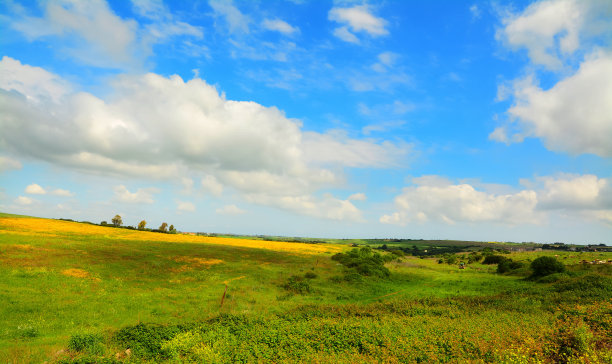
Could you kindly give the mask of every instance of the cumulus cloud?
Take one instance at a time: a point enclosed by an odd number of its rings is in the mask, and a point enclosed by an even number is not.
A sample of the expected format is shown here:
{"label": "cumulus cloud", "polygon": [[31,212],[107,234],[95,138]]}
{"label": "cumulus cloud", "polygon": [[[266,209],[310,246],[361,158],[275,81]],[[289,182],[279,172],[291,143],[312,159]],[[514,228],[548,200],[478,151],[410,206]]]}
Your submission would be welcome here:
{"label": "cumulus cloud", "polygon": [[282,20],[278,19],[265,19],[262,23],[262,27],[265,29],[282,33],[286,35],[291,35],[299,32],[299,28],[292,26],[286,22]]}
{"label": "cumulus cloud", "polygon": [[18,196],[15,200],[16,203],[20,205],[30,205],[34,203],[36,201],[31,198],[24,196]]}
{"label": "cumulus cloud", "polygon": [[[282,111],[274,107],[265,107],[254,102],[227,100],[216,88],[197,78],[187,81],[177,76],[164,77],[152,73],[143,75],[123,75],[116,77],[105,100],[85,92],[71,93],[56,101],[46,97],[44,102],[35,102],[17,90],[0,89],[0,146],[3,150],[79,170],[105,174],[181,180],[187,176],[201,178],[202,189],[218,197],[226,187],[244,194],[251,193],[300,198],[326,187],[336,187],[343,182],[342,167],[387,167],[399,165],[410,152],[410,145],[378,140],[358,140],[336,132],[320,133],[302,131],[300,121],[286,117]],[[133,196],[124,186],[118,193],[119,199],[144,201],[153,199]],[[18,80],[33,67],[15,67],[14,79]],[[269,202],[276,206],[289,206],[281,203]],[[262,204],[271,200],[261,198]]]}
{"label": "cumulus cloud", "polygon": [[131,192],[123,185],[119,185],[113,188],[114,194],[114,198],[116,201],[128,203],[141,204],[152,204],[154,201],[153,194],[161,192],[156,188],[138,188],[135,192]]}
{"label": "cumulus cloud", "polygon": [[534,212],[538,197],[534,191],[522,191],[515,194],[497,195],[479,191],[469,184],[464,184],[441,186],[428,184],[423,181],[414,181],[421,184],[404,188],[401,194],[395,198],[395,204],[399,211],[380,217],[380,222],[385,223],[404,225],[412,221],[422,222],[430,220],[441,221],[450,224],[458,222],[491,222],[511,224],[532,223],[538,220]]}
{"label": "cumulus cloud", "polygon": [[472,185],[466,183],[458,184],[439,176],[424,176],[411,179],[414,185],[404,188],[401,194],[395,198],[395,206],[397,211],[384,215],[380,219],[381,223],[404,225],[411,222],[437,221],[452,224],[459,222],[492,222],[512,225],[521,224],[536,224],[542,222],[548,214],[554,211],[560,212],[567,216],[599,220],[608,223],[608,218],[612,213],[612,184],[609,178],[602,178],[592,175],[560,175],[554,176],[539,177],[532,181],[526,180],[521,182],[529,188],[513,193],[497,194],[478,190]]}
{"label": "cumulus cloud", "polygon": [[554,69],[559,69],[563,65],[559,57],[566,57],[577,50],[580,42],[579,33],[584,20],[585,13],[583,3],[589,3],[586,1],[564,0],[552,0],[548,1],[539,1],[530,5],[520,14],[508,14],[502,21],[504,25],[497,33],[497,38],[503,41],[509,46],[516,49],[525,47],[532,62]]}
{"label": "cumulus cloud", "polygon": [[604,178],[600,178],[594,175],[562,175],[555,177],[541,177],[536,180],[541,186],[540,202],[539,206],[544,209],[576,209],[597,210],[612,209],[612,180]]}
{"label": "cumulus cloud", "polygon": [[43,195],[47,193],[45,189],[39,185],[37,184],[30,184],[25,188],[25,192],[29,194],[36,194]]}
{"label": "cumulus cloud", "polygon": [[195,205],[193,203],[186,201],[177,201],[177,209],[178,211],[187,212],[194,212],[196,209]]}
{"label": "cumulus cloud", "polygon": [[[513,93],[514,103],[507,112],[519,125],[519,131],[511,139],[520,140],[525,136],[540,137],[549,149],[574,154],[590,153],[605,157],[612,157],[612,145],[610,141],[612,134],[612,77],[612,53],[599,52],[583,62],[575,74],[559,82],[548,90],[544,90],[535,84],[533,77],[515,82]],[[498,128],[490,135],[490,139],[507,142],[509,138]]]}
{"label": "cumulus cloud", "polygon": [[38,102],[48,98],[55,102],[57,102],[70,91],[70,85],[60,77],[41,68],[22,64],[21,62],[5,55],[0,62],[0,88],[9,91],[15,91],[25,96],[29,100]]}
{"label": "cumulus cloud", "polygon": [[368,5],[358,5],[356,6],[343,8],[339,7],[332,8],[328,14],[328,19],[344,25],[334,29],[333,35],[345,41],[359,44],[359,40],[354,33],[359,32],[365,33],[373,37],[383,36],[389,34],[388,30],[386,29],[387,21],[382,18],[374,16],[371,11]]}
{"label": "cumulus cloud", "polygon": [[216,209],[216,213],[222,215],[240,215],[246,213],[246,211],[233,204],[229,205],[225,205],[224,207]]}
{"label": "cumulus cloud", "polygon": [[2,156],[0,156],[0,173],[2,173],[11,170],[18,170],[22,168],[22,163],[17,160],[10,158]]}

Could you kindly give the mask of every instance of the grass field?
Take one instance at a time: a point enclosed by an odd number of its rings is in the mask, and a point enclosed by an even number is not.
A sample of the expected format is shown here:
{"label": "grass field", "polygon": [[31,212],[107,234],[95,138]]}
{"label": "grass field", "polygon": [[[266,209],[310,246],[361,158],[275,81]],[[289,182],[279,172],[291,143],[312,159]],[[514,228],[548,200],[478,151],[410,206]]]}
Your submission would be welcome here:
{"label": "grass field", "polygon": [[556,256],[570,271],[536,280],[527,279],[528,267],[509,274],[496,274],[496,265],[469,264],[466,269],[438,262],[438,258],[396,257],[381,251],[391,275],[385,277],[351,275],[331,256],[352,249],[346,244],[316,244],[153,233],[70,222],[0,214],[0,359],[1,363],[192,362],[574,362],[612,363],[612,265],[580,265],[581,260],[612,259],[612,253],[533,252],[508,254],[511,259],[527,263],[542,255]]}

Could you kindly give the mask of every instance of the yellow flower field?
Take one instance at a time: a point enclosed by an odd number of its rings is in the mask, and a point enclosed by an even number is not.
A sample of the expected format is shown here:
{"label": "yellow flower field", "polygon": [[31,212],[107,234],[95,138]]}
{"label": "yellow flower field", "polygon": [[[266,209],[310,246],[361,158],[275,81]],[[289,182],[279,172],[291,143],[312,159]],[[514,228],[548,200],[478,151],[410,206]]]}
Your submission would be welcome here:
{"label": "yellow flower field", "polygon": [[185,234],[167,234],[107,227],[67,221],[36,218],[0,218],[0,234],[11,234],[55,237],[65,235],[94,235],[98,237],[102,236],[111,239],[117,239],[141,241],[150,241],[176,243],[188,243],[220,245],[271,250],[307,255],[339,252],[344,248],[330,244],[307,244],[284,242],[231,238],[198,236]]}

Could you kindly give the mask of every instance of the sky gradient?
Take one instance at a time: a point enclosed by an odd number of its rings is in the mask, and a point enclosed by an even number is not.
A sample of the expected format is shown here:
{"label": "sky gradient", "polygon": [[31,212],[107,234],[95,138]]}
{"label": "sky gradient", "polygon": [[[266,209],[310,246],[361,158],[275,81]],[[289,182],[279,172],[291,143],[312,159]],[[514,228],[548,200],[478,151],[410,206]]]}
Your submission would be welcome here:
{"label": "sky gradient", "polygon": [[182,231],[345,238],[360,237],[590,243],[612,243],[612,3],[606,0],[494,1],[197,1],[7,1],[0,3],[0,178],[0,211],[99,222],[121,214],[124,224],[136,226],[143,218],[152,229],[167,221]]}

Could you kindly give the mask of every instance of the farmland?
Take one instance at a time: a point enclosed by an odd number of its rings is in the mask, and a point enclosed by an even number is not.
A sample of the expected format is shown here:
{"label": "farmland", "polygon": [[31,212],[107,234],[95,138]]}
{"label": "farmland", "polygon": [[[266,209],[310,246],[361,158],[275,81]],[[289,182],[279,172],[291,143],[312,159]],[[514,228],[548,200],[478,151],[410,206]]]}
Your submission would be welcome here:
{"label": "farmland", "polygon": [[[0,222],[0,363],[169,362],[413,362],[612,362],[612,265],[581,265],[580,261],[611,260],[612,252],[515,252],[502,254],[521,267],[500,275],[496,265],[476,261],[459,270],[458,264],[447,264],[449,257],[417,257],[369,248],[351,248],[347,242],[308,244],[304,243],[156,233],[2,214]],[[530,279],[529,264],[539,256],[554,256],[568,271]],[[347,257],[358,250],[361,257],[379,257],[384,266],[366,265],[352,270],[337,254]],[[455,254],[456,261],[467,261],[468,252]]]}

